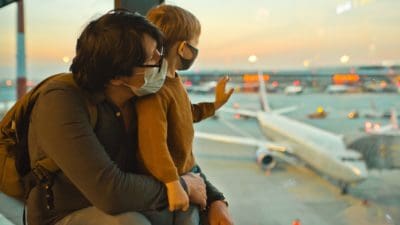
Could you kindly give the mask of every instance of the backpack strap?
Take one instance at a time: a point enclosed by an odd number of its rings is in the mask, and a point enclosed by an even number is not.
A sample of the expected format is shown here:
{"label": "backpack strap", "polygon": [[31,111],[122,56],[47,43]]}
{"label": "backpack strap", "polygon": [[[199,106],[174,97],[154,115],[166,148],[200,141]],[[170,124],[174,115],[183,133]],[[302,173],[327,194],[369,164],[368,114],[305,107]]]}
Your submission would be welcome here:
{"label": "backpack strap", "polygon": [[[97,110],[97,106],[92,102],[90,98],[90,94],[83,90],[78,86],[73,78],[72,74],[68,73],[64,73],[66,74],[60,74],[53,76],[50,80],[60,81],[65,83],[75,88],[80,93],[84,100],[89,114],[90,123],[93,129],[95,128],[97,121],[98,115]],[[56,172],[60,169],[59,168],[52,159],[48,158],[44,158],[44,159],[38,161],[37,164],[41,166],[50,172]]]}
{"label": "backpack strap", "polygon": [[[54,161],[50,158],[44,158],[44,159],[37,161],[35,165],[26,177],[26,182],[29,186],[25,189],[26,191],[25,195],[27,197],[30,191],[34,186],[39,185],[43,187],[46,193],[46,206],[48,210],[54,209],[54,199],[52,189],[54,178],[56,174],[60,169]],[[72,74],[60,74],[53,76],[50,80],[54,80],[63,82],[73,87],[80,93],[84,100],[89,114],[90,123],[93,129],[95,128],[97,121],[98,115],[97,110],[97,106],[92,102],[90,98],[90,94],[81,89],[76,83],[73,78]]]}

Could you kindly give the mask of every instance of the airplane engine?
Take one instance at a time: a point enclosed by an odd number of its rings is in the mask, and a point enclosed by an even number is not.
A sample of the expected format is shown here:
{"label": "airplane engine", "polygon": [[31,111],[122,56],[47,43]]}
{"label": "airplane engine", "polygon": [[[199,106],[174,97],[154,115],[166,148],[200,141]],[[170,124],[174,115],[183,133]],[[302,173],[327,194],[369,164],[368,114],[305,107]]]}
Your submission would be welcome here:
{"label": "airplane engine", "polygon": [[264,148],[259,148],[256,152],[256,160],[258,165],[264,170],[269,170],[275,167],[276,163],[274,156],[272,155],[270,151]]}

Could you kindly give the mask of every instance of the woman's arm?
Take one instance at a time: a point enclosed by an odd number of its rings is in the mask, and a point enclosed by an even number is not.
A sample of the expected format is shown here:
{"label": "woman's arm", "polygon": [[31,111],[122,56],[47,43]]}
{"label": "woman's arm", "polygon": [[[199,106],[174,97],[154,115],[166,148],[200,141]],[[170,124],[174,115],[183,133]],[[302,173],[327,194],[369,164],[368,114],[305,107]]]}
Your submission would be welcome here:
{"label": "woman's arm", "polygon": [[56,163],[63,172],[94,206],[110,214],[116,214],[128,211],[135,211],[160,208],[162,204],[166,205],[166,192],[164,185],[151,177],[140,175],[122,172],[109,157],[95,135],[89,120],[89,115],[84,101],[74,88],[59,84],[49,84],[49,87],[43,91],[36,104],[32,117],[32,126],[34,123],[34,132],[37,132],[38,142],[43,151]]}
{"label": "woman's arm", "polygon": [[207,207],[209,207],[212,202],[220,200],[225,201],[225,197],[222,192],[217,189],[206,177],[204,173],[202,171],[199,165],[196,165],[194,169],[192,171],[196,173],[199,173],[200,175],[203,179],[205,183],[206,188],[207,202]]}
{"label": "woman's arm", "polygon": [[208,224],[211,225],[232,225],[234,224],[233,219],[229,213],[228,204],[222,192],[221,192],[208,180],[207,179],[205,175],[201,170],[201,168],[197,165],[196,164],[196,168],[200,174],[200,176],[204,179],[206,187],[207,195],[207,216]]}

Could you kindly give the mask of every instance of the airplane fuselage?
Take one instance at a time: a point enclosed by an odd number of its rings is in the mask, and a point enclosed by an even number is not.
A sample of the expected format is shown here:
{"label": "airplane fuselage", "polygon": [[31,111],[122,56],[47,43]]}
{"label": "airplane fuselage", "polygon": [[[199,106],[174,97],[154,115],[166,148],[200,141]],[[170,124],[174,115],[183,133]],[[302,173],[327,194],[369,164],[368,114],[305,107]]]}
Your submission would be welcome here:
{"label": "airplane fuselage", "polygon": [[363,180],[367,177],[367,172],[365,162],[360,159],[360,153],[347,149],[341,137],[340,136],[300,122],[272,112],[259,112],[257,117],[263,132],[269,139],[289,146],[295,155],[302,160],[318,171],[334,179],[347,183],[355,183]]}

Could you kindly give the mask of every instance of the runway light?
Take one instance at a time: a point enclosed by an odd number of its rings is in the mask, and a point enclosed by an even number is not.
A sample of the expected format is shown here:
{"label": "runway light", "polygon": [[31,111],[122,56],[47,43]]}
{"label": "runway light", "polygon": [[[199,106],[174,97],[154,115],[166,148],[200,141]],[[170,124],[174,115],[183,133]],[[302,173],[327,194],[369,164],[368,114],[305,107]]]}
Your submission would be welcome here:
{"label": "runway light", "polygon": [[65,55],[62,59],[64,63],[68,63],[70,60],[70,58],[66,56]]}
{"label": "runway light", "polygon": [[5,84],[7,85],[5,86],[12,86],[13,83],[12,80],[6,80]]}
{"label": "runway light", "polygon": [[26,84],[28,86],[26,87],[31,87],[35,86],[35,82],[31,80],[28,80]]}
{"label": "runway light", "polygon": [[307,68],[310,66],[310,60],[304,60],[303,62],[303,66]]}
{"label": "runway light", "polygon": [[301,225],[301,221],[298,219],[296,219],[292,221],[292,225]]}
{"label": "runway light", "polygon": [[184,83],[184,86],[187,87],[191,87],[192,86],[192,82],[190,80],[186,80]]}
{"label": "runway light", "polygon": [[343,14],[343,13],[351,10],[352,8],[352,2],[350,1],[348,1],[344,3],[337,6],[336,9],[336,14],[338,15]]}
{"label": "runway light", "polygon": [[256,55],[251,55],[248,57],[248,61],[251,63],[255,63],[258,59]]}
{"label": "runway light", "polygon": [[380,84],[381,88],[383,88],[383,89],[387,87],[387,85],[388,85],[386,81],[381,81]]}
{"label": "runway light", "polygon": [[347,55],[343,55],[340,59],[340,62],[344,64],[348,63],[350,59],[351,58]]}

